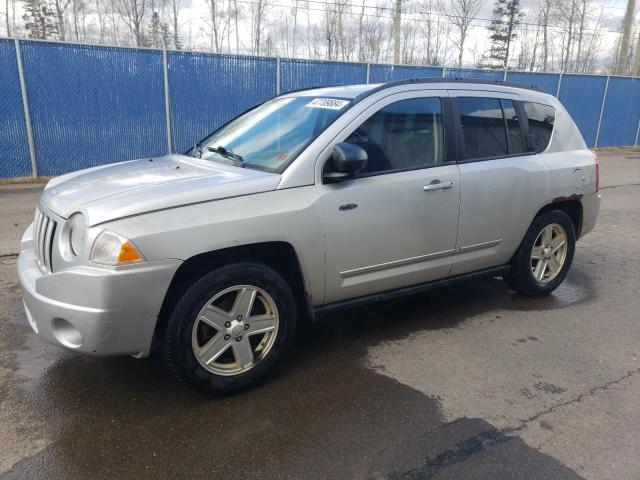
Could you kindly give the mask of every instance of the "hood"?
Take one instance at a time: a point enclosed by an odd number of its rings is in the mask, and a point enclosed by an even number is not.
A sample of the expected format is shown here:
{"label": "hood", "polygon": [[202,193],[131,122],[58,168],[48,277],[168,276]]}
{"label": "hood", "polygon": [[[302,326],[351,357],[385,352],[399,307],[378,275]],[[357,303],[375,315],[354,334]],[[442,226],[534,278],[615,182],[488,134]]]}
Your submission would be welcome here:
{"label": "hood", "polygon": [[97,167],[72,173],[55,178],[48,183],[39,201],[43,206],[61,217],[66,218],[76,212],[83,212],[90,226],[127,216],[189,204],[274,190],[280,182],[281,175],[202,160],[180,155],[169,155],[164,157],[136,160]]}

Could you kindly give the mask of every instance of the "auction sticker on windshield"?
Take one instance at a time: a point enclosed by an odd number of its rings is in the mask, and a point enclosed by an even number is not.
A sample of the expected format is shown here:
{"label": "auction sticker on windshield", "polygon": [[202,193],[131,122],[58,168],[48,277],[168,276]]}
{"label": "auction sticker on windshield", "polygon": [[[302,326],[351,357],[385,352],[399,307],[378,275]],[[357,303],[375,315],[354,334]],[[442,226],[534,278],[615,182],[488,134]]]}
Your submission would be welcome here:
{"label": "auction sticker on windshield", "polygon": [[316,98],[304,106],[308,108],[322,108],[326,109],[339,110],[343,108],[350,103],[348,100],[335,99],[331,98]]}

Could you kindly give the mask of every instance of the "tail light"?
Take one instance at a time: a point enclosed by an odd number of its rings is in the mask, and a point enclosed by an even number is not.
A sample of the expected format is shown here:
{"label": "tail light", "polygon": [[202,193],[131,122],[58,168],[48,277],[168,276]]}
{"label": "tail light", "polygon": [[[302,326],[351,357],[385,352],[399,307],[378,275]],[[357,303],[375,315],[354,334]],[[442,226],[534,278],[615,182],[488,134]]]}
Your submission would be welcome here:
{"label": "tail light", "polygon": [[595,152],[592,152],[593,157],[595,162],[596,185],[595,190],[597,192],[599,192],[599,183],[600,179],[599,164],[598,158]]}

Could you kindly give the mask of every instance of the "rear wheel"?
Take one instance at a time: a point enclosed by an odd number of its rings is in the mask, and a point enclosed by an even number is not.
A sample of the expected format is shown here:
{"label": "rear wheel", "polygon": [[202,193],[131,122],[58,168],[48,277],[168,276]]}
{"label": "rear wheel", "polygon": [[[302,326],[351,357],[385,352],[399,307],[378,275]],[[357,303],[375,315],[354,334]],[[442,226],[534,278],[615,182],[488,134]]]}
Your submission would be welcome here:
{"label": "rear wheel", "polygon": [[576,238],[575,233],[575,228],[569,216],[561,210],[552,210],[539,215],[532,223],[518,251],[512,260],[510,272],[505,279],[510,287],[525,296],[536,297],[547,295],[557,288],[564,279],[570,267],[574,255]]}
{"label": "rear wheel", "polygon": [[204,392],[227,393],[246,388],[261,380],[274,366],[291,344],[294,336],[296,320],[295,302],[289,285],[279,274],[265,265],[254,263],[238,263],[222,267],[202,277],[188,289],[176,304],[169,318],[164,338],[165,357],[171,369],[181,379]]}

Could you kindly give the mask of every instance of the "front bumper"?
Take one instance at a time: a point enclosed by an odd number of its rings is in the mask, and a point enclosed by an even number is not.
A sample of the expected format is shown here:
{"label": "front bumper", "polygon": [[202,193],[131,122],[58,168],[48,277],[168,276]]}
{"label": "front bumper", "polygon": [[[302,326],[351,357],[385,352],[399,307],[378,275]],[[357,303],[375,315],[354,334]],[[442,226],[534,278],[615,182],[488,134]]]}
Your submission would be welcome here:
{"label": "front bumper", "polygon": [[35,255],[33,249],[23,249],[18,258],[18,276],[23,289],[23,296],[26,314],[34,331],[44,339],[54,344],[73,350],[97,356],[128,355],[144,357],[149,354],[156,322],[164,297],[175,272],[182,262],[174,259],[148,262],[117,268],[107,268],[79,266],[44,275],[36,265]]}

